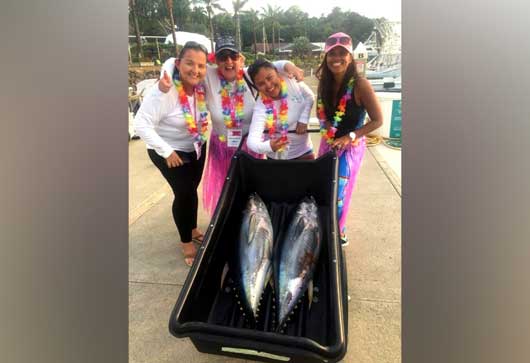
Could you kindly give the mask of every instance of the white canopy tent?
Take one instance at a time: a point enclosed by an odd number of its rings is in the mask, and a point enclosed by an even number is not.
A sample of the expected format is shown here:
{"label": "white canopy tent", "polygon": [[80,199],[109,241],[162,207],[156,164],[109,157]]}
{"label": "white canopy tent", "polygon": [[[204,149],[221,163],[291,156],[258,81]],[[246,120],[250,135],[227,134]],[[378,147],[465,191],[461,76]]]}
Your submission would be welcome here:
{"label": "white canopy tent", "polygon": [[[190,41],[194,41],[199,43],[203,45],[207,48],[208,52],[212,52],[211,46],[210,39],[203,35],[197,33],[193,33],[181,31],[175,31],[175,35],[177,44],[183,46],[186,42]],[[172,34],[168,34],[166,38],[164,44],[173,44],[173,38]]]}

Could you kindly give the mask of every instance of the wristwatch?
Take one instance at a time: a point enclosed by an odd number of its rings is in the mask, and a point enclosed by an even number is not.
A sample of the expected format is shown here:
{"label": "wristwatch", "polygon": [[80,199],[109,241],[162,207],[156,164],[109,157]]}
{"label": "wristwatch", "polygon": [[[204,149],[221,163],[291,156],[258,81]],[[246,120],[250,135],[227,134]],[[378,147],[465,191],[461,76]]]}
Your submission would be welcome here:
{"label": "wristwatch", "polygon": [[356,138],[356,136],[355,131],[354,133],[353,131],[349,133],[349,138],[350,136],[352,143]]}

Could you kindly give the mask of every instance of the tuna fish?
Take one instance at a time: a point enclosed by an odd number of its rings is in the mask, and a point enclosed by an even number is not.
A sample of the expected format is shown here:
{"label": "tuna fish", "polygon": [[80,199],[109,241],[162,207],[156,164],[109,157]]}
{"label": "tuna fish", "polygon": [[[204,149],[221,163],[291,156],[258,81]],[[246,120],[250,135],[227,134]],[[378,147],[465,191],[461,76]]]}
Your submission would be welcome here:
{"label": "tuna fish", "polygon": [[243,218],[240,231],[239,244],[239,256],[240,264],[241,284],[246,301],[253,313],[255,318],[257,318],[260,299],[272,275],[273,231],[271,221],[266,205],[257,194],[252,194],[248,200],[246,208],[243,213]]}
{"label": "tuna fish", "polygon": [[[318,213],[318,209],[314,197],[306,198],[299,204],[280,248],[278,268],[278,284],[277,295],[279,311],[279,320],[278,330],[280,331],[286,320],[308,287],[312,282],[313,273],[317,262],[321,247],[321,228]],[[312,291],[309,291],[308,296],[311,304]]]}

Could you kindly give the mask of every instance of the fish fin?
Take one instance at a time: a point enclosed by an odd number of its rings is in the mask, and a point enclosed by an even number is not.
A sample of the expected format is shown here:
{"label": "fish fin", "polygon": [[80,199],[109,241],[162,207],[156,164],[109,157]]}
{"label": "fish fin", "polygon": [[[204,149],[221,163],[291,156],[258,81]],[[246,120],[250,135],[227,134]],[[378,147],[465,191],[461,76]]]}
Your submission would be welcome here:
{"label": "fish fin", "polygon": [[313,299],[313,281],[312,278],[309,282],[308,287],[308,297],[309,303],[308,310],[312,309],[311,308],[311,306]]}
{"label": "fish fin", "polygon": [[300,218],[299,217],[298,222],[295,227],[293,235],[296,236],[301,236],[303,232],[306,225],[304,218]]}
{"label": "fish fin", "polygon": [[229,266],[227,261],[224,266],[222,271],[221,278],[220,288],[222,289],[223,285],[224,285],[224,281],[228,273],[229,269]]}
{"label": "fish fin", "polygon": [[272,276],[272,265],[270,265],[267,272],[266,277],[265,284],[265,288],[270,282],[270,284],[274,291],[274,286]]}

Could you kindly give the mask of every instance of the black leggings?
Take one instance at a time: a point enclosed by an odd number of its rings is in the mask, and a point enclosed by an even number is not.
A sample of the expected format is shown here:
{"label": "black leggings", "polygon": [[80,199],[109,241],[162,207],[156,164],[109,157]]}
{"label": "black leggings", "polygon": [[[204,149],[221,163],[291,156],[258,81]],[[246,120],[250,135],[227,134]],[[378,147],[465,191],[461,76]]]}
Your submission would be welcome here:
{"label": "black leggings", "polygon": [[206,151],[206,144],[203,144],[201,152],[201,157],[197,161],[195,152],[184,152],[175,150],[182,160],[188,160],[182,166],[170,168],[167,167],[166,159],[157,154],[154,150],[148,148],[148,153],[151,160],[160,171],[171,187],[174,194],[174,199],[172,207],[172,214],[182,242],[190,242],[192,239],[192,230],[197,228],[198,200],[197,189],[201,179],[204,167]]}

